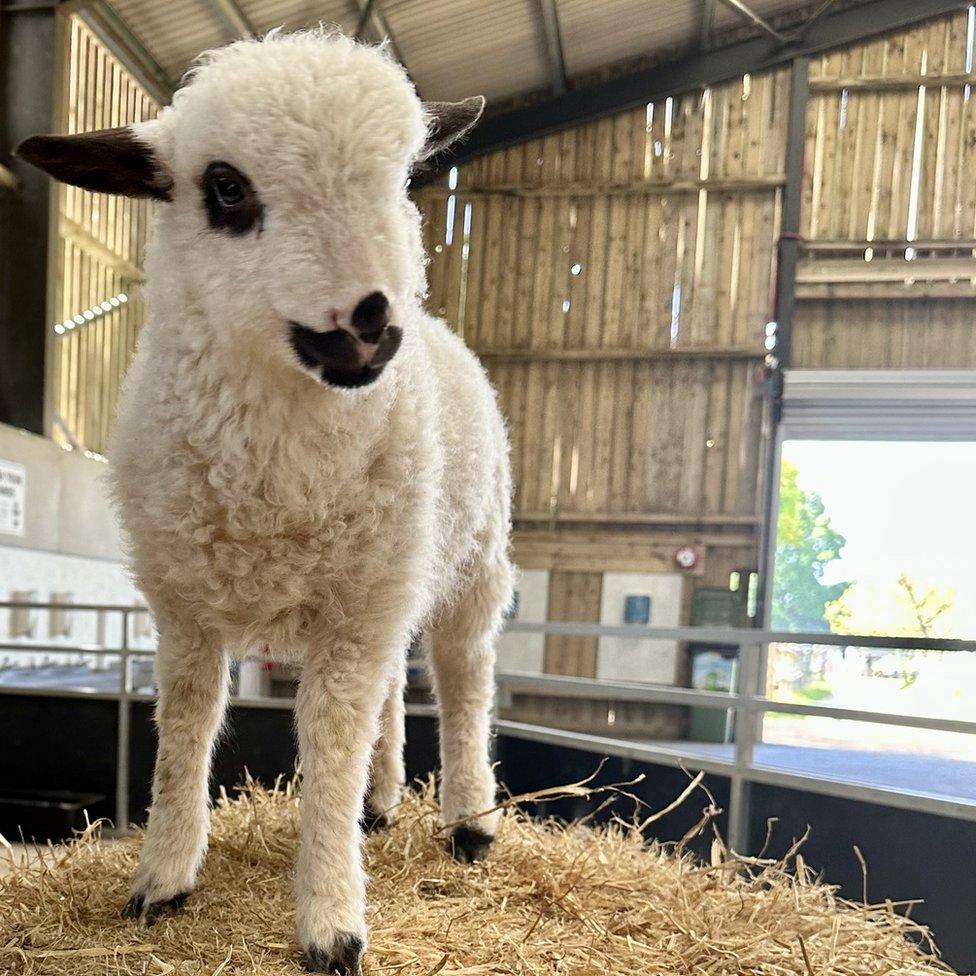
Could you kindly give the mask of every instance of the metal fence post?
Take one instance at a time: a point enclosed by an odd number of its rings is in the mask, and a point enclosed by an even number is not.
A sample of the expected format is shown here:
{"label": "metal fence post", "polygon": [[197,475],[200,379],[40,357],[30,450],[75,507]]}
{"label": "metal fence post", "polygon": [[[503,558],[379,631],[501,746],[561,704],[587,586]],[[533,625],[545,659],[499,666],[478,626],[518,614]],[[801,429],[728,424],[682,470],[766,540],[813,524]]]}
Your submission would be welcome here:
{"label": "metal fence post", "polygon": [[129,655],[129,610],[122,610],[122,631],[120,677],[120,691],[118,705],[116,773],[115,827],[118,833],[127,833],[129,825],[129,755],[131,716]]}
{"label": "metal fence post", "polygon": [[740,654],[735,703],[734,767],[730,779],[730,790],[728,844],[733,851],[740,854],[748,854],[751,795],[751,779],[749,773],[754,761],[756,743],[762,739],[762,714],[756,709],[753,699],[762,692],[765,684],[763,644],[743,643],[740,647]]}

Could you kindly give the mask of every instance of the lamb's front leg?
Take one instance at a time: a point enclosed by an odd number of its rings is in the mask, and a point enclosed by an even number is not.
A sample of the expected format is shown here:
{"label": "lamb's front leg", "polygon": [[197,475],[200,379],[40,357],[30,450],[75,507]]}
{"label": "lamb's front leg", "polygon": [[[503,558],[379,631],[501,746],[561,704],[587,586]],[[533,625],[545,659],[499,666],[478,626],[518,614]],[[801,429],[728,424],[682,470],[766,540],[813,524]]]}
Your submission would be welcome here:
{"label": "lamb's front leg", "polygon": [[296,912],[298,935],[309,971],[358,976],[366,940],[365,919],[365,883],[360,822],[367,783],[371,748],[376,738],[390,668],[397,659],[398,642],[353,639],[341,642],[333,638],[327,648],[311,653],[303,671],[296,706],[302,767],[301,840],[296,873]]}
{"label": "lamb's front leg", "polygon": [[156,711],[158,746],[151,806],[146,837],[131,888],[131,897],[123,912],[126,917],[144,919],[147,925],[180,908],[193,886],[206,851],[209,822],[209,778],[211,750],[225,710],[229,676],[226,658],[221,648],[198,633],[162,631],[156,665],[159,696]]}

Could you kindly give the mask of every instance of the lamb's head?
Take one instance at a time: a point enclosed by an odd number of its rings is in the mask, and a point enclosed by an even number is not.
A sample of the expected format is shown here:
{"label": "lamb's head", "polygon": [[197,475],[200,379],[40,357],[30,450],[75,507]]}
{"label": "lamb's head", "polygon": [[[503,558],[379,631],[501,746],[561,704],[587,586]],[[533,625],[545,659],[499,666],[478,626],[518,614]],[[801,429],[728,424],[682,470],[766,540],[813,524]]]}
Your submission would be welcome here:
{"label": "lamb's head", "polygon": [[420,300],[425,284],[418,214],[406,193],[410,169],[463,135],[480,116],[485,100],[475,97],[459,103],[421,103],[404,71],[385,52],[322,30],[239,42],[202,57],[172,101],[157,119],[122,129],[62,137],[34,137],[20,146],[19,154],[57,178],[84,188],[162,200],[148,265],[150,298],[178,317],[181,306],[197,310],[216,347],[245,356],[256,369],[263,363],[294,366],[296,381],[314,380],[341,387],[364,387],[379,376],[400,347],[403,310]]}

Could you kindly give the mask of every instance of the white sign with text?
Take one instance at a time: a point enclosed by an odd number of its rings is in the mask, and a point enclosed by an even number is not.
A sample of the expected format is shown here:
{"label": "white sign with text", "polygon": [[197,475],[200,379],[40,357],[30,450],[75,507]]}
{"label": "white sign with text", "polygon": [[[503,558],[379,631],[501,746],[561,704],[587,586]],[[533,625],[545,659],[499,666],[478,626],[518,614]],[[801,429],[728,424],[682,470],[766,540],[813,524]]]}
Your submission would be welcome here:
{"label": "white sign with text", "polygon": [[22,465],[0,459],[0,533],[23,536],[25,532],[26,510],[26,493],[27,471]]}

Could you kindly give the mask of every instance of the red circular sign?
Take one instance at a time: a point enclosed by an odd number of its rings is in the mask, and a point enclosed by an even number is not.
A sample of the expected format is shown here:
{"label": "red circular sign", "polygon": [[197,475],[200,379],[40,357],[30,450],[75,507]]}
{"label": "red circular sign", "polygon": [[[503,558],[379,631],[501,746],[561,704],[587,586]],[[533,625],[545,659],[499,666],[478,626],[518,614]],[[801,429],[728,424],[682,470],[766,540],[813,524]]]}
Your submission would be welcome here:
{"label": "red circular sign", "polygon": [[699,555],[698,551],[694,546],[688,545],[684,545],[676,550],[674,554],[674,560],[677,566],[684,570],[689,570],[693,569],[698,565],[699,559]]}

